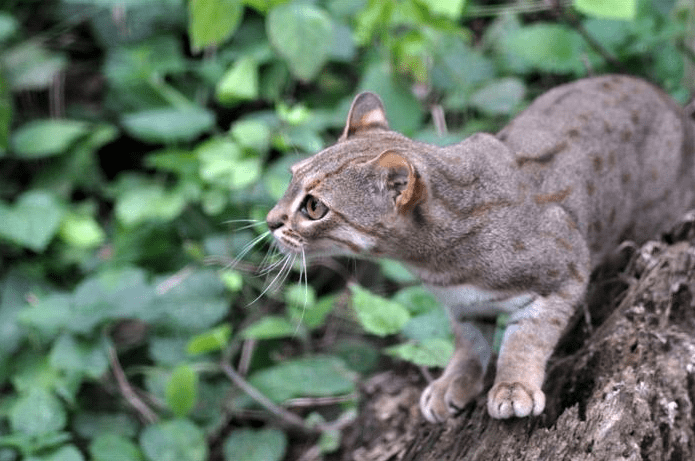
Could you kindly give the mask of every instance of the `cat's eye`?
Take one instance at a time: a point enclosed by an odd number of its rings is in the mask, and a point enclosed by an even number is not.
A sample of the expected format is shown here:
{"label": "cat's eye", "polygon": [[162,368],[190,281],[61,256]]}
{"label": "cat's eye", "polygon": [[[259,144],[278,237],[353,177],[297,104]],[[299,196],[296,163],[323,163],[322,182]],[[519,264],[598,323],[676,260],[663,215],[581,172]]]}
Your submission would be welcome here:
{"label": "cat's eye", "polygon": [[302,213],[307,217],[312,220],[316,220],[320,219],[324,217],[328,211],[328,208],[323,202],[312,195],[307,195],[301,209]]}

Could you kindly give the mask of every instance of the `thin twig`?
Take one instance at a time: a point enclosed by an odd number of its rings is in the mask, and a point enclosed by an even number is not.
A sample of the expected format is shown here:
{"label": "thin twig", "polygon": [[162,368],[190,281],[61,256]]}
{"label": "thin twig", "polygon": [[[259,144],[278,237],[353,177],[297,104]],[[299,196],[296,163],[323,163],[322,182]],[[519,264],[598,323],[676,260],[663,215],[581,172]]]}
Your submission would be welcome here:
{"label": "thin twig", "polygon": [[158,417],[137,395],[128,381],[118,359],[115,348],[109,346],[109,354],[112,370],[117,382],[122,395],[126,400],[141,416],[147,423],[153,423],[157,421]]}
{"label": "thin twig", "polygon": [[357,398],[357,394],[352,393],[340,396],[320,397],[307,397],[291,399],[285,402],[284,405],[288,407],[305,407],[322,406],[338,404],[354,400]]}
{"label": "thin twig", "polygon": [[436,104],[431,107],[431,113],[432,119],[439,137],[445,136],[448,132],[445,116],[443,108],[440,104]]}
{"label": "thin twig", "polygon": [[[511,5],[506,4],[500,5],[470,5],[463,13],[464,17],[473,17],[473,18],[498,16],[506,13],[523,14],[528,14],[551,10],[555,7],[554,2],[548,2],[545,0]],[[570,4],[572,0],[561,0],[559,4]]]}
{"label": "thin twig", "polygon": [[243,342],[241,350],[241,354],[238,367],[239,373],[242,376],[246,376],[248,372],[253,354],[257,341],[254,339],[249,339]]}
{"label": "thin twig", "polygon": [[311,433],[315,433],[316,429],[307,426],[301,418],[277,405],[268,398],[249,383],[240,375],[227,363],[220,363],[221,369],[234,384],[241,389],[250,397],[268,411],[279,418],[287,424],[295,427],[304,432]]}
{"label": "thin twig", "polygon": [[580,34],[593,50],[600,54],[602,58],[618,69],[622,73],[627,73],[627,70],[623,64],[586,30],[584,26],[572,15],[567,15],[569,24],[574,27],[576,31]]}

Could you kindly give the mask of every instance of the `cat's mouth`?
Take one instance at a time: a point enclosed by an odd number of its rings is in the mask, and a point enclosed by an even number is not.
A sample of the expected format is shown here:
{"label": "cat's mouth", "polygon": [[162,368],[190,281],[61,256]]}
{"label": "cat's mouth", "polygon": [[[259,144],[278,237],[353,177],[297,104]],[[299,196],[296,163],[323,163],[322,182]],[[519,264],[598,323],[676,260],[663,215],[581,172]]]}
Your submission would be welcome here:
{"label": "cat's mouth", "polygon": [[284,231],[281,229],[272,232],[275,243],[280,251],[285,254],[299,254],[305,251],[306,246],[304,240],[298,234],[286,229]]}

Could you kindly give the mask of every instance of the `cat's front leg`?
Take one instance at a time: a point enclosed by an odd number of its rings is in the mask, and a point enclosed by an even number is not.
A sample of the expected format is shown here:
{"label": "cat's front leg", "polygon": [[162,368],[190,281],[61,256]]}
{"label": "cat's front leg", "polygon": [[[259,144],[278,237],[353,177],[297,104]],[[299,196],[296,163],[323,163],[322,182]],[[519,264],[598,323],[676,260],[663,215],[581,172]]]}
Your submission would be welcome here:
{"label": "cat's front leg", "polygon": [[425,418],[432,423],[441,422],[462,410],[468,403],[482,392],[484,372],[490,357],[490,348],[478,329],[470,323],[456,323],[453,325],[455,336],[455,351],[447,366],[441,376],[430,384],[423,392],[420,399],[420,408]]}
{"label": "cat's front leg", "polygon": [[545,407],[545,395],[541,389],[545,376],[546,364],[584,292],[589,273],[587,269],[582,274],[578,271],[573,275],[573,279],[564,284],[560,290],[545,297],[539,296],[530,306],[511,316],[503,340],[498,359],[495,382],[488,394],[488,412],[492,418],[501,419],[539,415]]}

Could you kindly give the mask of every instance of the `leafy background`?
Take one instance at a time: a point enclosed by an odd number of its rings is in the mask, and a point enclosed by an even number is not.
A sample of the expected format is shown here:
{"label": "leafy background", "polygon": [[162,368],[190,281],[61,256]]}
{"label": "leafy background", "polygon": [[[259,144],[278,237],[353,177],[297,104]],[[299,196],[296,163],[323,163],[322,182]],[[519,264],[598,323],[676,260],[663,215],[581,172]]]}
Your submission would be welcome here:
{"label": "leafy background", "polygon": [[414,138],[446,145],[477,131],[498,129],[543,90],[566,81],[607,72],[624,72],[646,77],[685,104],[695,88],[695,7],[691,0],[598,0],[503,2],[452,0],[349,1],[219,0],[7,0],[0,5],[0,425],[0,460],[233,460],[334,459],[340,455],[341,434],[358,412],[359,381],[381,369],[406,361],[425,367],[441,366],[453,349],[445,314],[399,265],[392,262],[316,261],[303,282],[296,266],[282,289],[274,274],[262,274],[267,246],[262,220],[289,180],[288,166],[298,158],[323,148],[338,136],[353,94],[366,88],[382,95],[393,127]]}

